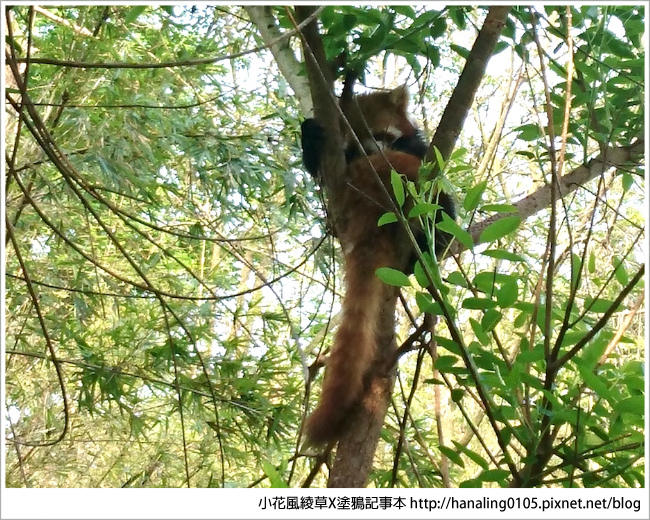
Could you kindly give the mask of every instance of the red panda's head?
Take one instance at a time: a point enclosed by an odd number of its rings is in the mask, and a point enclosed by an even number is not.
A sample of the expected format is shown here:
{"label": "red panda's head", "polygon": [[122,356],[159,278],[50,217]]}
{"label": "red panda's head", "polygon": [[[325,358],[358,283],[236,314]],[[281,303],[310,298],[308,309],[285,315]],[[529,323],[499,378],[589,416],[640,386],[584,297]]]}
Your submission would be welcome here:
{"label": "red panda's head", "polygon": [[[409,137],[416,134],[417,130],[407,113],[409,98],[409,92],[406,84],[392,90],[360,95],[352,99],[342,101],[341,107],[363,147],[367,153],[375,152],[379,148],[389,148],[394,141],[401,137]],[[344,126],[345,141],[351,145],[352,138],[348,130]],[[358,110],[354,105],[355,99],[358,104]]]}

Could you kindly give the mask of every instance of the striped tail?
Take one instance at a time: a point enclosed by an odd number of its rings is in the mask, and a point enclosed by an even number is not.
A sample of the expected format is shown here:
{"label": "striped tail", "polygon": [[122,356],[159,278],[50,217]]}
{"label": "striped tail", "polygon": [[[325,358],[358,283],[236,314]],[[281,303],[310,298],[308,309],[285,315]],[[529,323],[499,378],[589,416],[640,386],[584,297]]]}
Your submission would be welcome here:
{"label": "striped tail", "polygon": [[324,377],[320,402],[307,421],[306,430],[308,442],[313,445],[320,445],[336,440],[346,428],[348,416],[353,409],[361,400],[365,391],[365,378],[374,361],[377,339],[377,327],[380,311],[386,292],[386,287],[375,275],[376,266],[381,265],[376,257],[372,258],[372,252],[362,252],[363,247],[358,247],[346,257],[346,290],[342,306],[343,317],[334,338]]}

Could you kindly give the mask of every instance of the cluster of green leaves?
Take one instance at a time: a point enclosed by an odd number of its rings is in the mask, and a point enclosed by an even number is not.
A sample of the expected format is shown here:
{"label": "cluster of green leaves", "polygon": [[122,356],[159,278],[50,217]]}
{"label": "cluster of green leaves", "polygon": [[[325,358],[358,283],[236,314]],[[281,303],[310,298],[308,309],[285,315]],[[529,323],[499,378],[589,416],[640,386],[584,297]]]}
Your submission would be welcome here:
{"label": "cluster of green leaves", "polygon": [[[548,235],[550,212],[541,217],[544,228],[538,239],[515,233],[523,224],[514,205],[487,198],[488,181],[480,180],[464,191],[461,214],[468,216],[498,214],[502,217],[484,228],[475,244],[470,234],[449,219],[435,224],[435,212],[441,209],[430,197],[440,189],[439,178],[417,188],[393,172],[392,185],[394,197],[403,214],[387,213],[378,224],[417,219],[433,244],[433,229],[451,234],[458,246],[475,251],[473,263],[442,275],[436,262],[426,253],[415,269],[415,302],[420,310],[443,318],[450,335],[438,333],[434,340],[448,352],[435,358],[434,370],[442,376],[430,381],[448,388],[451,401],[466,413],[483,394],[482,407],[493,420],[499,447],[507,452],[496,467],[481,454],[492,441],[482,438],[478,450],[452,440],[453,446],[440,444],[440,452],[459,469],[466,467],[466,460],[479,470],[477,476],[467,479],[457,470],[461,487],[509,486],[517,466],[524,485],[601,486],[644,486],[644,382],[642,338],[615,338],[616,322],[603,323],[604,318],[626,309],[616,298],[623,291],[642,294],[642,282],[635,286],[628,271],[643,269],[638,255],[642,240],[642,224],[633,177],[643,178],[641,167],[613,172],[622,181],[615,194],[628,216],[614,214],[614,230],[607,238],[591,216],[607,209],[588,195],[579,194],[573,207],[563,206],[566,225],[573,238],[556,262],[552,274],[544,272],[547,259],[539,263]],[[576,50],[576,93],[571,105],[567,160],[574,168],[587,161],[595,143],[600,146],[628,145],[643,138],[642,71],[645,57],[638,34],[643,20],[642,8],[605,8],[572,8]],[[530,150],[518,154],[537,162],[545,171],[549,166],[548,135],[538,123],[519,126],[518,139],[538,144]],[[551,52],[543,58],[564,81],[555,82],[551,95],[555,135],[561,135],[566,94],[566,68]],[[406,288],[412,284],[402,272],[382,268],[376,273],[385,283]],[[605,258],[599,259],[592,242],[625,247],[625,257],[613,253],[610,265]],[[515,50],[529,61],[534,38],[525,32]],[[566,33],[561,16],[556,25],[545,28],[550,39]],[[624,36],[617,36],[606,28],[617,20],[624,26]],[[458,150],[449,162],[466,162],[465,150]],[[572,222],[592,220],[589,230],[576,228]],[[607,119],[605,133],[596,129],[601,120]],[[610,350],[620,340],[618,356]],[[631,353],[623,345],[633,346],[631,358],[622,352]],[[559,40],[554,53],[566,45]],[[552,288],[540,296],[540,287]],[[527,10],[517,14],[526,20]],[[552,304],[543,298],[552,294]],[[551,453],[545,460],[542,449]],[[547,240],[558,241],[560,234]]]}
{"label": "cluster of green leaves", "polygon": [[402,57],[416,74],[420,72],[425,62],[436,67],[440,64],[440,45],[451,25],[461,29],[466,28],[469,8],[462,6],[447,6],[440,10],[406,5],[395,5],[383,7],[357,6],[339,6],[331,5],[325,7],[320,19],[324,30],[323,42],[328,59],[334,61],[342,54],[347,56],[346,67],[362,75],[366,72],[367,61],[380,55],[383,59],[391,54]]}
{"label": "cluster of green leaves", "polygon": [[[570,33],[573,40],[573,52],[572,61],[575,68],[575,75],[572,82],[572,116],[569,126],[570,142],[581,146],[583,153],[590,149],[591,141],[611,145],[628,145],[638,134],[638,130],[644,123],[645,49],[641,38],[645,29],[645,12],[642,6],[606,6],[601,9],[595,6],[571,7],[571,18]],[[550,49],[547,55],[549,70],[557,75],[558,80],[553,82],[550,97],[554,116],[553,129],[556,136],[561,135],[567,85],[567,64],[560,63]],[[565,39],[569,28],[563,8],[546,7],[546,15],[557,21],[546,21],[549,34],[553,37]],[[542,131],[539,125],[531,123],[519,127],[519,137],[522,141],[542,143],[548,130]],[[521,59],[530,59],[531,45],[529,36],[515,47]],[[528,157],[547,160],[543,152],[521,151]]]}
{"label": "cluster of green leaves", "polygon": [[[45,159],[23,124],[7,187],[8,213],[27,272],[22,272],[11,246],[7,259],[7,408],[13,421],[12,440],[45,445],[63,430],[66,413],[72,426],[61,443],[35,449],[8,442],[7,483],[11,486],[195,486],[248,485],[262,474],[259,461],[280,461],[295,445],[302,412],[303,374],[297,339],[312,329],[314,319],[328,310],[321,294],[328,283],[325,275],[311,266],[293,271],[318,246],[309,235],[313,223],[303,221],[305,199],[314,195],[301,183],[289,202],[284,193],[296,160],[295,128],[299,127],[292,98],[280,95],[276,81],[263,90],[249,82],[250,57],[201,66],[178,68],[74,68],[31,64],[27,90],[55,144],[69,156],[71,171],[60,171]],[[212,8],[86,6],[51,8],[56,15],[98,34],[91,39],[36,13],[34,24],[32,57],[102,63],[159,63],[238,52],[248,26],[234,15]],[[12,8],[19,57],[26,53],[29,7]],[[46,330],[62,369],[68,410],[63,412],[63,390],[59,385],[43,338]],[[47,330],[40,326],[26,286],[27,276],[36,292]],[[7,137],[11,156],[16,128],[15,117]],[[260,74],[271,74],[266,61],[254,59]],[[306,312],[301,307],[310,297],[318,302]]]}
{"label": "cluster of green leaves", "polygon": [[[314,239],[320,201],[312,185],[298,174],[297,110],[277,70],[265,55],[223,59],[213,64],[163,68],[76,68],[30,64],[27,92],[57,146],[68,155],[72,168],[61,171],[48,162],[24,124],[17,142],[15,114],[8,127],[8,163],[7,212],[26,270],[22,270],[10,241],[7,256],[7,411],[11,420],[7,456],[8,486],[197,486],[294,485],[310,472],[309,461],[293,459],[303,412],[306,363],[322,348],[338,286],[330,281],[333,254]],[[636,319],[620,340],[614,336],[641,284],[615,309],[614,302],[640,269],[642,174],[637,166],[613,174],[604,191],[590,183],[563,206],[550,304],[542,293],[549,211],[524,222],[514,212],[506,184],[528,187],[532,170],[548,171],[548,147],[539,123],[520,118],[516,132],[504,133],[500,159],[512,172],[477,178],[475,166],[485,149],[468,138],[444,167],[444,176],[415,187],[394,176],[393,189],[404,215],[384,216],[385,222],[418,218],[431,241],[437,229],[472,251],[440,267],[429,255],[416,268],[415,283],[400,272],[379,271],[383,281],[405,288],[407,303],[440,319],[434,339],[440,349],[429,366],[423,352],[402,358],[398,388],[371,479],[375,486],[440,486],[446,464],[452,486],[507,485],[512,477],[503,450],[520,469],[534,461],[545,432],[553,428],[552,456],[534,483],[561,486],[640,486],[643,481],[643,325]],[[232,54],[254,45],[244,12],[236,8],[117,6],[47,7],[96,35],[90,38],[37,14],[33,23],[31,56],[79,62],[159,63]],[[643,133],[641,8],[637,6],[571,7],[576,59],[566,171],[585,162],[599,145],[627,145]],[[417,73],[424,62],[453,61],[442,36],[476,23],[483,11],[453,5],[441,11],[405,6],[381,7],[327,6],[322,13],[325,47],[331,59],[346,49],[351,65],[370,67],[387,53],[398,55]],[[566,87],[566,58],[561,59],[567,23],[560,8],[550,7],[537,27],[551,43],[545,61],[560,79],[550,83],[556,136],[560,134]],[[498,50],[509,47],[528,64],[535,52],[528,9],[515,9]],[[460,220],[435,223],[435,193],[441,188],[457,195]],[[19,56],[27,54],[29,6],[11,8]],[[472,222],[496,214],[505,215],[474,240],[466,230]],[[549,379],[549,350],[557,346],[560,357],[580,346]],[[540,85],[535,77],[523,105],[545,106]],[[57,380],[46,332],[63,371],[65,395]],[[432,404],[438,391],[447,412],[438,418]],[[283,8],[276,13],[282,27],[293,28]],[[71,424],[63,441],[49,444],[63,430],[66,416]],[[611,318],[592,338],[589,332],[613,311]],[[448,438],[438,438],[434,420],[439,419]],[[436,82],[428,78],[424,91],[435,91]],[[488,407],[479,399],[479,388],[488,396]],[[38,298],[25,290],[28,279]]]}

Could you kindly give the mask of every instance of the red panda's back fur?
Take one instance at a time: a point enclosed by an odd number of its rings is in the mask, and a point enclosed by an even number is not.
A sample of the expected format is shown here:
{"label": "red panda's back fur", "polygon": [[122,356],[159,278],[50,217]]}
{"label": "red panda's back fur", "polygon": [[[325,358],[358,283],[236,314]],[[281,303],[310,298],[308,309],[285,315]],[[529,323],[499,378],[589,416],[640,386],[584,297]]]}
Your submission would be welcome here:
{"label": "red panda's back fur", "polygon": [[[403,270],[410,251],[408,238],[404,230],[396,225],[377,227],[379,216],[393,209],[386,193],[391,194],[390,174],[392,168],[415,182],[421,161],[417,156],[387,149],[381,154],[358,157],[349,164],[347,170],[348,187],[343,195],[346,212],[337,223],[337,232],[343,247],[345,263],[346,289],[342,304],[342,320],[335,334],[323,381],[321,398],[317,407],[307,421],[306,430],[309,442],[316,445],[337,440],[346,428],[349,414],[362,399],[367,385],[367,378],[375,360],[379,319],[382,306],[388,299],[397,297],[397,289],[385,285],[374,273],[380,266]],[[405,135],[416,130],[407,117],[408,92],[404,87],[392,91],[359,96],[357,100],[370,130],[369,136],[358,113],[346,106],[342,107],[361,142],[373,134],[390,131]]]}

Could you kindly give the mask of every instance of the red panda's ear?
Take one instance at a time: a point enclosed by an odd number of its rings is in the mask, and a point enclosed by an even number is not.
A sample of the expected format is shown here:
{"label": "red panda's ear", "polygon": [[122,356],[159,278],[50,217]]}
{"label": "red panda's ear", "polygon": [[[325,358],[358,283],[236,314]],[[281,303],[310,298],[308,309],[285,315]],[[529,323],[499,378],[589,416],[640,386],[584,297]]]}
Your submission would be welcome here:
{"label": "red panda's ear", "polygon": [[392,103],[397,107],[403,108],[405,111],[407,107],[409,102],[409,91],[407,83],[396,88],[389,92],[389,98]]}

